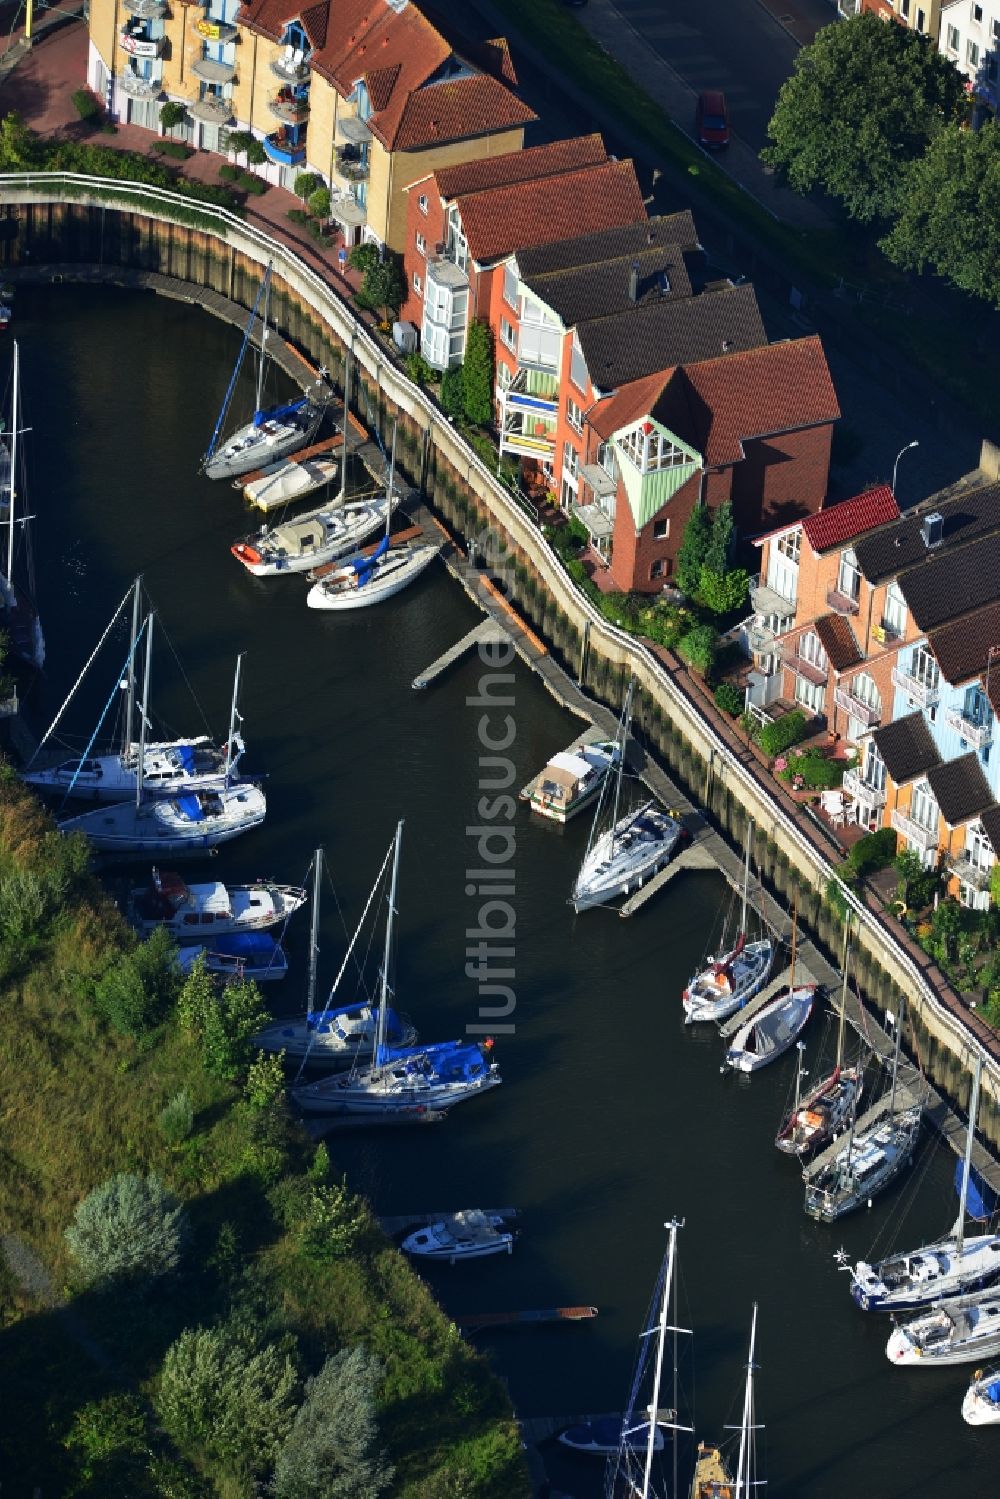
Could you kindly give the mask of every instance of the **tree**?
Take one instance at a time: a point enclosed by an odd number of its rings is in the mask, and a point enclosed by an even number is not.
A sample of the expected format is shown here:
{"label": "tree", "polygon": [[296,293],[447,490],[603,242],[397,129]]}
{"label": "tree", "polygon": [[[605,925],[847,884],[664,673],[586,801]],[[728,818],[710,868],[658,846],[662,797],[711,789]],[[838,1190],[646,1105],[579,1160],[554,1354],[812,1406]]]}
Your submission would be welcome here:
{"label": "tree", "polygon": [[41,148],[37,137],[16,112],[9,112],[0,121],[0,169],[7,171],[30,170],[38,164],[41,156]]}
{"label": "tree", "polygon": [[724,615],[741,608],[747,597],[749,578],[745,569],[736,569],[727,573],[719,573],[710,568],[708,564],[703,564],[700,572],[697,593],[698,602],[714,614]]}
{"label": "tree", "polygon": [[318,220],[325,221],[329,219],[331,208],[331,194],[329,188],[323,186],[314,190],[308,197],[307,204],[310,213]]}
{"label": "tree", "polygon": [[945,125],[959,118],[964,99],[963,78],[952,62],[938,52],[934,42],[906,26],[888,25],[871,13],[825,26],[797,56],[791,77],[782,85],[768,131],[771,142],[761,158],[784,174],[792,187],[803,194],[818,186],[842,203],[850,217],[865,222],[893,217],[905,200],[910,168]]}
{"label": "tree", "polygon": [[493,334],[488,322],[476,319],[469,325],[463,369],[463,391],[464,413],[470,422],[478,426],[487,426],[492,423],[494,415],[495,360]]}
{"label": "tree", "polygon": [[268,160],[266,151],[261,141],[253,135],[245,148],[247,166],[259,166],[265,164]]}
{"label": "tree", "polygon": [[87,1403],[76,1410],[69,1430],[61,1445],[74,1456],[81,1480],[80,1491],[111,1495],[141,1492],[141,1482],[150,1454],[143,1408],[134,1395],[112,1394],[100,1400]]}
{"label": "tree", "polygon": [[400,256],[386,249],[380,258],[365,271],[361,292],[356,300],[373,310],[398,312],[405,297],[405,287]]}
{"label": "tree", "polygon": [[293,189],[296,196],[305,201],[313,191],[323,185],[320,177],[315,172],[299,172],[294,179]]}
{"label": "tree", "polygon": [[249,1066],[253,1053],[253,1039],[270,1017],[256,984],[246,980],[232,980],[218,993],[210,976],[205,970],[203,957],[199,957],[188,974],[178,1000],[178,1013],[182,1025],[200,1045],[203,1066],[211,1075],[227,1080],[234,1080]]}
{"label": "tree", "polygon": [[160,108],[159,116],[162,129],[167,133],[186,121],[186,110],[184,105],[175,101],[168,100]]}
{"label": "tree", "polygon": [[382,1372],[379,1362],[363,1347],[342,1351],[328,1359],[318,1374],[306,1384],[305,1397],[277,1460],[273,1484],[274,1499],[353,1499],[356,1494],[375,1499],[390,1485],[394,1472],[379,1449],[375,1399]]}
{"label": "tree", "polygon": [[734,527],[731,502],[727,501],[712,512],[712,526],[710,540],[702,564],[720,576],[727,572]]}
{"label": "tree", "polygon": [[177,995],[180,979],[176,951],[172,938],[165,928],[159,928],[144,942],[118,956],[97,982],[95,990],[95,1006],[104,1019],[121,1033],[138,1039],[155,1028],[165,1018]]}
{"label": "tree", "polygon": [[1000,124],[993,120],[974,133],[952,125],[941,131],[911,170],[899,218],[880,246],[892,261],[905,269],[922,271],[928,266],[959,288],[1000,307],[1000,221],[996,212],[1000,195]]}
{"label": "tree", "polygon": [[464,372],[461,366],[453,366],[443,373],[441,381],[440,399],[442,408],[446,415],[454,417],[462,416],[465,410],[464,387]]}
{"label": "tree", "polygon": [[677,557],[676,577],[678,585],[685,594],[692,595],[696,593],[700,579],[701,570],[711,544],[713,525],[711,511],[704,504],[698,504],[687,521]]}
{"label": "tree", "polygon": [[228,133],[226,140],[226,150],[238,158],[241,154],[248,153],[252,144],[256,139],[250,130],[235,130]]}
{"label": "tree", "polygon": [[178,1443],[199,1448],[215,1463],[236,1467],[243,1474],[258,1474],[270,1466],[286,1438],[295,1416],[298,1376],[290,1356],[273,1345],[257,1347],[231,1327],[186,1329],[168,1350],[162,1368],[155,1406],[165,1429]]}
{"label": "tree", "polygon": [[348,265],[353,269],[366,273],[379,262],[380,256],[378,247],[371,243],[359,243],[352,247],[348,254]]}
{"label": "tree", "polygon": [[127,1278],[163,1276],[176,1268],[189,1233],[185,1209],[169,1194],[155,1174],[144,1178],[131,1173],[120,1173],[92,1190],[78,1206],[65,1235],[74,1258],[88,1281],[99,1283]]}

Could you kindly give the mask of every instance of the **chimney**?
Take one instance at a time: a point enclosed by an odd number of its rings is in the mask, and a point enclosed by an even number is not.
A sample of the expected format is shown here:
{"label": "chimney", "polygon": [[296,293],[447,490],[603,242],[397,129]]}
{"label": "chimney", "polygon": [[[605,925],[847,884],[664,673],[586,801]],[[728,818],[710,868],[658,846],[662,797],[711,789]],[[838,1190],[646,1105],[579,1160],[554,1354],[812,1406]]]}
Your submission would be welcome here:
{"label": "chimney", "polygon": [[629,273],[628,292],[629,300],[634,303],[637,301],[640,264],[638,260],[633,260]]}
{"label": "chimney", "polygon": [[723,338],[721,347],[723,353],[727,353],[731,351],[731,341],[727,338]]}
{"label": "chimney", "polygon": [[943,536],[944,519],[940,512],[931,512],[925,516],[921,524],[920,531],[926,550],[937,548],[941,543]]}
{"label": "chimney", "polygon": [[979,466],[980,471],[986,479],[996,482],[1000,479],[1000,446],[985,438],[982,442]]}

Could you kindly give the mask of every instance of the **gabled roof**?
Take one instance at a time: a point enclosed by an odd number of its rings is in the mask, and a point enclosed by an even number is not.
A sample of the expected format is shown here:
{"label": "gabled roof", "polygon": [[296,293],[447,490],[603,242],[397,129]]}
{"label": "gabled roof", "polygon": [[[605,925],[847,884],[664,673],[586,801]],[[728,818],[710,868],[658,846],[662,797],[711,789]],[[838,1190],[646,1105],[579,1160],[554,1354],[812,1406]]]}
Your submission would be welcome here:
{"label": "gabled roof", "polygon": [[463,228],[472,258],[481,264],[497,260],[526,246],[564,238],[570,225],[588,230],[629,223],[645,217],[645,207],[632,162],[610,160],[577,171],[464,196],[457,200]]}
{"label": "gabled roof", "polygon": [[[618,314],[630,314],[635,307],[667,298],[673,299],[691,297],[692,289],[681,248],[673,245],[659,245],[601,263],[522,279],[532,292],[556,314],[568,329],[587,319]],[[635,300],[630,296],[633,268],[638,279]]]}
{"label": "gabled roof", "polygon": [[439,169],[434,176],[441,199],[448,200],[467,194],[528,180],[556,175],[607,160],[607,153],[600,133],[559,141]]}
{"label": "gabled roof", "polygon": [[[862,538],[855,549],[861,571],[869,582],[876,583],[892,578],[925,559],[1000,527],[1000,483],[983,483],[982,474],[975,474],[924,501],[917,509],[909,511],[896,523]],[[921,534],[921,526],[925,515],[935,512],[940,513],[944,520],[943,540],[933,554],[927,550]]]}
{"label": "gabled roof", "polygon": [[606,440],[642,418],[650,416],[658,404],[661,395],[676,371],[670,369],[652,374],[644,379],[625,385],[611,395],[596,403],[587,414],[587,422],[602,439]]}
{"label": "gabled roof", "polygon": [[538,116],[500,81],[484,74],[429,83],[406,97],[401,109],[389,108],[369,120],[370,129],[381,138],[388,149],[407,150],[511,130],[536,120]]}
{"label": "gabled roof", "polygon": [[1000,859],[1000,804],[994,803],[980,813],[980,820],[993,848],[994,854]]}
{"label": "gabled roof", "polygon": [[922,713],[918,711],[902,718],[894,720],[875,730],[872,738],[891,778],[897,785],[901,785],[925,773],[940,762],[940,757]]}
{"label": "gabled roof", "polygon": [[[926,632],[949,621],[1000,600],[1000,530],[944,552],[929,554],[927,561],[900,574],[898,584],[917,626]],[[995,524],[1000,526],[1000,502],[998,502]]]}
{"label": "gabled roof", "polygon": [[692,215],[687,209],[673,214],[642,218],[628,225],[619,226],[546,244],[522,248],[518,253],[518,266],[522,276],[528,278],[605,262],[636,253],[657,245],[674,245],[687,252],[701,251]]}
{"label": "gabled roof", "polygon": [[832,612],[817,619],[812,626],[818,636],[833,669],[838,674],[864,661],[865,656],[858,643],[849,620],[843,616]]}
{"label": "gabled roof", "polygon": [[889,485],[880,485],[867,490],[856,496],[825,507],[803,521],[802,528],[814,552],[819,553],[844,544],[879,526],[899,518],[900,510]]}
{"label": "gabled roof", "polygon": [[971,752],[928,769],[927,778],[942,815],[949,826],[954,827],[977,816],[993,804],[993,795],[975,752]]}
{"label": "gabled roof", "polygon": [[1000,681],[1000,602],[996,602],[950,622],[928,634],[928,644],[937,661],[944,679],[951,685],[959,685],[986,674],[990,648],[995,647],[998,653],[994,658],[990,675]]}

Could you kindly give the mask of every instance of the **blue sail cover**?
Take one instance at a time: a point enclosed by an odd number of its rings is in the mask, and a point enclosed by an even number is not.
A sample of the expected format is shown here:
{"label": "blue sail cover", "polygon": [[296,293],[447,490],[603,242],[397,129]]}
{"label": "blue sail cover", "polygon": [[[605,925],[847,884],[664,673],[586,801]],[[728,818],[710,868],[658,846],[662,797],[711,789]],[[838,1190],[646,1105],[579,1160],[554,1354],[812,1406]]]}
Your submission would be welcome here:
{"label": "blue sail cover", "polygon": [[250,931],[234,933],[222,936],[212,943],[212,950],[224,955],[247,959],[252,958],[268,961],[277,955],[279,948],[277,941],[265,932]]}
{"label": "blue sail cover", "polygon": [[[371,555],[357,559],[352,564],[354,571],[360,575],[370,574],[376,563],[389,550],[390,540],[386,535]],[[367,576],[359,576],[359,585],[367,581]]]}
{"label": "blue sail cover", "polygon": [[479,1045],[450,1041],[421,1046],[398,1047],[384,1046],[379,1048],[376,1060],[377,1065],[410,1061],[415,1070],[429,1071],[439,1081],[456,1081],[469,1080],[482,1074],[489,1066]]}
{"label": "blue sail cover", "polygon": [[177,747],[176,753],[181,766],[184,771],[193,771],[195,764],[195,751],[192,745],[181,745]]}
{"label": "blue sail cover", "polygon": [[990,1383],[986,1389],[986,1393],[991,1402],[996,1404],[1000,1404],[1000,1378]]}
{"label": "blue sail cover", "polygon": [[255,412],[253,424],[257,429],[270,419],[280,421],[286,417],[293,416],[307,404],[306,398],[302,398],[295,401]]}
{"label": "blue sail cover", "polygon": [[[966,1208],[968,1216],[978,1221],[986,1221],[997,1211],[998,1203],[997,1195],[980,1178],[974,1168],[970,1168]],[[964,1161],[960,1160],[956,1163],[955,1186],[957,1194],[961,1195]]]}
{"label": "blue sail cover", "polygon": [[197,822],[204,820],[205,815],[198,797],[192,794],[177,797],[177,804],[180,810],[190,821]]}

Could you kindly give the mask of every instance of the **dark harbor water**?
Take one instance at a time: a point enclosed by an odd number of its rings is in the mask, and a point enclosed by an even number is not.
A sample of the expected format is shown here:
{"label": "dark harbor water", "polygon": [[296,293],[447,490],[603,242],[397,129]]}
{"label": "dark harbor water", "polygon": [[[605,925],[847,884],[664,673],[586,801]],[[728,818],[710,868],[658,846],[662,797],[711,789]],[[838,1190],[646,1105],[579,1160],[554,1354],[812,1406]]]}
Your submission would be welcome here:
{"label": "dark harbor water", "polygon": [[[587,815],[563,830],[531,820],[521,807],[516,818],[516,1030],[496,1045],[505,1085],[429,1129],[330,1137],[333,1158],[384,1214],[473,1205],[519,1207],[522,1236],[512,1258],[431,1270],[433,1285],[453,1313],[594,1303],[601,1313],[593,1324],[503,1331],[480,1339],[525,1416],[620,1410],[671,1215],[687,1220],[680,1238],[681,1322],[695,1331],[682,1382],[698,1435],[716,1440],[737,1412],[752,1302],[760,1302],[758,1402],[771,1495],[869,1499],[993,1493],[1000,1432],[967,1428],[959,1417],[967,1370],[899,1372],[883,1356],[889,1325],[855,1312],[832,1254],[920,1244],[953,1221],[952,1157],[928,1140],[904,1186],[867,1214],[832,1230],[805,1219],[797,1170],[771,1143],[794,1076],[790,1058],[742,1085],[719,1074],[722,1046],[713,1031],[684,1029],[679,995],[730,898],[721,878],[686,873],[627,924],[605,910],[575,918],[565,901],[587,838]],[[316,843],[324,844],[340,906],[352,927],[400,817],[406,817],[400,892],[398,1000],[429,1040],[456,1036],[478,1019],[476,983],[465,976],[466,931],[477,924],[479,898],[466,895],[466,869],[480,863],[465,827],[478,823],[480,709],[466,704],[485,669],[471,658],[427,693],[413,693],[410,680],[474,623],[477,614],[438,566],[384,607],[336,618],[307,611],[300,579],[251,580],[228,553],[229,542],[256,525],[235,490],[197,475],[240,335],[191,309],[140,295],[59,288],[18,293],[18,313],[47,666],[31,709],[42,726],[63,697],[135,572],[142,571],[162,623],[152,706],[174,731],[200,732],[202,722],[169,648],[173,646],[218,738],[225,736],[235,653],[246,650],[243,702],[248,766],[267,772],[268,824],[186,874],[302,880]],[[514,669],[516,787],[579,731],[520,664]],[[122,631],[81,692],[65,726],[84,743],[126,654]],[[290,932],[291,976],[268,995],[285,1011],[304,996],[308,921],[301,915]],[[549,1469],[558,1486],[580,1498],[600,1492],[600,1467],[557,1458]],[[332,900],[325,902],[320,985],[331,981],[344,950],[343,930]],[[807,1040],[815,1077],[824,1025],[815,1019]]]}

